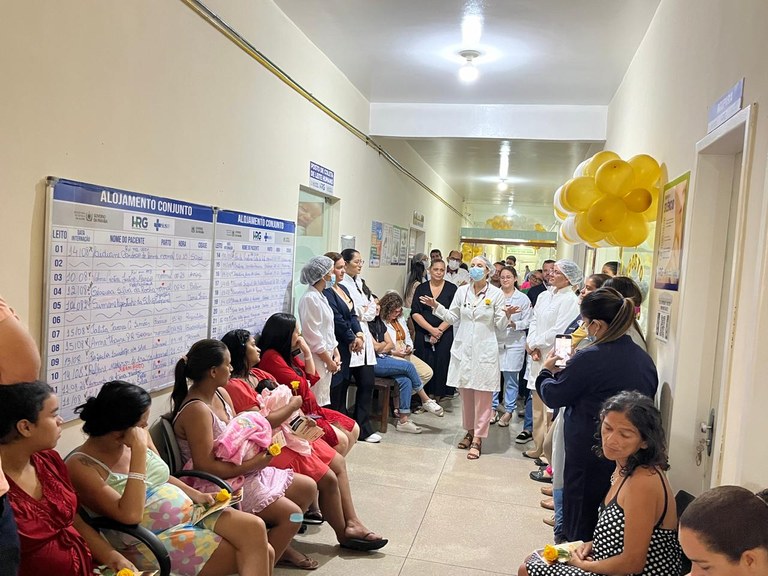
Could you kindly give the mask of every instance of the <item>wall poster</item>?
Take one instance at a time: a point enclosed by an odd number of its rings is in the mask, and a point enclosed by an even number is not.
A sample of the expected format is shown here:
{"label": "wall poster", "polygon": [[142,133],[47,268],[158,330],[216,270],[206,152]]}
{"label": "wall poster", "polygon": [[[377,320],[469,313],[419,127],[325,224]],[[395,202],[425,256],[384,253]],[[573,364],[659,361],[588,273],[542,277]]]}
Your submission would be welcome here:
{"label": "wall poster", "polygon": [[382,255],[383,227],[382,223],[377,221],[372,221],[370,255],[368,266],[372,268],[376,268],[380,267]]}
{"label": "wall poster", "polygon": [[687,173],[670,182],[664,187],[660,242],[658,248],[658,256],[655,277],[655,288],[678,291],[680,281],[680,270],[683,238],[685,205],[690,179],[690,172]]}

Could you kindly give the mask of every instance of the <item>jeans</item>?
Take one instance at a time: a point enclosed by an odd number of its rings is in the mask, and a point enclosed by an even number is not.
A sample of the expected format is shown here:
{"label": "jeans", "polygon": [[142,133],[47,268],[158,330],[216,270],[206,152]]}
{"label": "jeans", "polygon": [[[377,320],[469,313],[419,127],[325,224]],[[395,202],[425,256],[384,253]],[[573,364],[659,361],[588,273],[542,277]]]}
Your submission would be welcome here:
{"label": "jeans", "polygon": [[523,430],[532,431],[533,427],[533,418],[532,401],[533,395],[532,390],[528,396],[525,403],[525,410],[524,419]]}
{"label": "jeans", "polygon": [[[517,372],[511,372],[503,371],[502,373],[504,380],[504,406],[507,413],[512,414],[514,413],[518,391],[518,377]],[[494,411],[499,407],[499,391],[493,392],[492,407]]]}
{"label": "jeans", "polygon": [[0,498],[0,576],[16,576],[19,567],[20,559],[20,546],[17,528],[14,519],[10,504],[6,494]]}
{"label": "jeans", "polygon": [[387,378],[393,378],[397,383],[399,387],[399,410],[400,414],[410,414],[411,400],[412,395],[422,389],[423,385],[419,377],[415,366],[409,361],[388,356],[381,356],[377,358],[377,363],[374,367],[374,372],[376,377]]}
{"label": "jeans", "polygon": [[555,512],[554,538],[556,543],[566,542],[563,532],[563,509],[562,505],[563,499],[563,488],[558,489],[553,489],[553,496]]}

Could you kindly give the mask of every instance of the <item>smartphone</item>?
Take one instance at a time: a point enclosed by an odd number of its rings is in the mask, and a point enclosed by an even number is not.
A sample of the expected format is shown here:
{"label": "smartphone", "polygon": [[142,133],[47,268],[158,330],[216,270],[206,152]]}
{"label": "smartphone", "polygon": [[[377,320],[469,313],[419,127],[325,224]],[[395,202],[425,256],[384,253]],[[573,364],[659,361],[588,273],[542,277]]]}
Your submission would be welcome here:
{"label": "smartphone", "polygon": [[559,358],[556,362],[556,367],[565,367],[566,363],[570,358],[572,349],[572,336],[570,335],[561,334],[556,336],[555,343],[555,353]]}

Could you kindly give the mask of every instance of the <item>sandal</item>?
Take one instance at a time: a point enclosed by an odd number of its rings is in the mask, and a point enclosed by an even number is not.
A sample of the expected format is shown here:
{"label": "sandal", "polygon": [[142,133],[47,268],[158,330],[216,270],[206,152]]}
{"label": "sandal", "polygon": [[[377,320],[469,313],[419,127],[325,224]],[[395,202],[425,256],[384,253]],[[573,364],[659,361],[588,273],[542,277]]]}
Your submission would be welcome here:
{"label": "sandal", "polygon": [[380,538],[369,539],[369,536],[373,536],[375,532],[367,532],[362,539],[355,537],[351,538],[347,538],[344,542],[340,542],[340,547],[342,548],[360,551],[372,551],[377,550],[385,546],[388,542],[388,539]]}
{"label": "sandal", "polygon": [[[470,450],[467,455],[467,459],[471,460],[475,460],[479,458],[481,454],[482,445],[481,442],[472,442],[470,446]],[[472,453],[474,449],[477,453]]]}
{"label": "sandal", "polygon": [[473,435],[469,432],[467,432],[463,439],[456,445],[460,449],[469,449],[473,439]]}
{"label": "sandal", "polygon": [[508,412],[507,412],[499,419],[498,423],[499,427],[508,427],[512,418],[512,414]]}
{"label": "sandal", "polygon": [[319,566],[319,562],[316,560],[304,554],[298,553],[301,554],[301,559],[297,560],[287,560],[282,558],[278,560],[277,565],[280,565],[297,568],[305,570],[316,570]]}
{"label": "sandal", "polygon": [[500,421],[500,416],[498,412],[496,411],[494,411],[493,415],[488,423],[492,425]]}

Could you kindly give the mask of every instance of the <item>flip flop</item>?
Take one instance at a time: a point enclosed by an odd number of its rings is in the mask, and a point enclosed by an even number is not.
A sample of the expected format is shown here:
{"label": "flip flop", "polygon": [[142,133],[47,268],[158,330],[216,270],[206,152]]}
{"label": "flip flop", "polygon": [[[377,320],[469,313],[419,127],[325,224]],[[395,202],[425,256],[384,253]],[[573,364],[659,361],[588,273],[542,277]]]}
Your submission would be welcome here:
{"label": "flip flop", "polygon": [[[342,548],[360,551],[372,551],[377,550],[383,547],[388,543],[388,539],[376,539],[372,540],[365,538],[349,538],[344,542],[340,543],[340,547]],[[368,536],[375,533],[369,532],[364,536]]]}
{"label": "flip flop", "polygon": [[303,524],[310,525],[322,525],[325,521],[322,515],[319,511],[307,511],[303,516]]}
{"label": "flip flop", "polygon": [[316,570],[319,566],[319,562],[316,560],[303,554],[302,553],[303,558],[297,562],[282,559],[278,560],[277,565],[281,565],[289,567],[298,568],[304,570]]}

